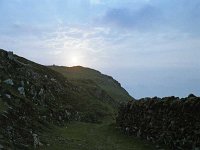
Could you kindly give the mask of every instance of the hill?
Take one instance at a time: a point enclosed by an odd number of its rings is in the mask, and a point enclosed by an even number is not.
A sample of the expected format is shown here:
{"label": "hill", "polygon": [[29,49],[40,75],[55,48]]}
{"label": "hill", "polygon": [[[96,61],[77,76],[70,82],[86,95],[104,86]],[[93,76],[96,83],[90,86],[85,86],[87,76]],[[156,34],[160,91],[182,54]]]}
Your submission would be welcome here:
{"label": "hill", "polygon": [[99,88],[103,90],[103,92],[107,93],[114,101],[116,103],[126,102],[133,99],[123,87],[121,87],[121,84],[110,76],[102,74],[102,73],[96,70],[80,66],[71,67],[57,66],[53,65],[48,67],[62,74],[69,80],[76,84],[81,85],[88,88],[89,87],[94,87]]}
{"label": "hill", "polygon": [[[128,92],[121,88],[119,83],[106,75],[101,75],[99,72],[89,69],[86,71],[88,76],[99,77],[98,83],[93,81],[95,80],[86,79],[86,73],[80,74],[78,75],[85,78],[79,79],[77,74],[77,78],[66,78],[66,72],[65,76],[45,66],[36,63],[19,56],[15,55],[11,52],[0,49],[0,148],[9,149],[31,149],[45,143],[45,139],[41,142],[40,138],[46,129],[53,125],[62,126],[71,121],[80,121],[94,123],[98,123],[107,118],[112,118],[114,117],[119,100],[113,98],[114,94],[105,88],[106,82],[110,82],[109,84],[110,91],[117,89],[116,94],[121,89],[123,94]],[[101,79],[105,77],[105,81]]]}
{"label": "hill", "polygon": [[78,110],[73,102],[79,97],[76,91],[76,87],[69,82],[60,74],[44,66],[40,65],[21,57],[15,55],[11,52],[7,52],[3,50],[0,50],[0,118],[0,138],[1,148],[3,144],[4,149],[23,149],[30,148],[35,142],[35,145],[39,145],[38,135],[42,132],[43,128],[50,123],[58,125],[62,125],[63,123],[68,121],[79,117],[77,114]]}
{"label": "hill", "polygon": [[[127,99],[132,99],[124,89],[120,85],[120,84],[111,77],[104,75],[97,71],[88,68],[78,67],[69,68],[71,73],[65,72],[61,74],[55,69],[66,68],[62,67],[50,68],[36,63],[19,56],[15,55],[11,52],[0,49],[0,150],[9,149],[21,150],[38,149],[42,150],[51,149],[59,149],[77,150],[81,149],[86,150],[127,150],[132,149],[139,150],[155,149],[155,145],[145,141],[132,137],[127,137],[116,128],[114,117],[121,99],[126,103]],[[74,69],[79,71],[72,72]],[[117,94],[121,96],[120,100]]]}

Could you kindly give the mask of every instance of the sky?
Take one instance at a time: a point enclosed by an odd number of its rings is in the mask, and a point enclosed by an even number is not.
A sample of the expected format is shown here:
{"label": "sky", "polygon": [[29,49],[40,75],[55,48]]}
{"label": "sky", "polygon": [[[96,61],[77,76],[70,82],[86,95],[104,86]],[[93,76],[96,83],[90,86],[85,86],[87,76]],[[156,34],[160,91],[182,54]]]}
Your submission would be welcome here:
{"label": "sky", "polygon": [[44,65],[50,65],[54,64],[58,65],[71,66],[79,65],[96,69],[117,79],[128,92],[135,98],[159,96],[158,97],[170,96],[173,95],[181,97],[185,97],[191,93],[200,95],[200,0],[98,0],[0,0],[0,48],[11,51],[17,54]]}

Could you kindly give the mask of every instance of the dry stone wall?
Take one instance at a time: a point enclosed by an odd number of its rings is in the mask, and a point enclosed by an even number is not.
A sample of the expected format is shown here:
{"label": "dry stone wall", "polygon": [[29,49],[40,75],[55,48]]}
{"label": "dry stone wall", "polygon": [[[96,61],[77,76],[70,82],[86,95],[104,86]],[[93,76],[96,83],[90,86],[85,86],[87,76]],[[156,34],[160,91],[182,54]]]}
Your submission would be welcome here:
{"label": "dry stone wall", "polygon": [[147,98],[141,99],[137,101],[132,101],[120,107],[119,112],[117,119],[117,123],[122,130],[127,134],[136,136],[147,140],[156,143],[160,143],[168,145],[171,149],[176,150],[200,150],[200,98],[195,96],[192,94],[185,98],[180,99],[176,97],[166,97],[161,99],[156,97],[152,98]]}

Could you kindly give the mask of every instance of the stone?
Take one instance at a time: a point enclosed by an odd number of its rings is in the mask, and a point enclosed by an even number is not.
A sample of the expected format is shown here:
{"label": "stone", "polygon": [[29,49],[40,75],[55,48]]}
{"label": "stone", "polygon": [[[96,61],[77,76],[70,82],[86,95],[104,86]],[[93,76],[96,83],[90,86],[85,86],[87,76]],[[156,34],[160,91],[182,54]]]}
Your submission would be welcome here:
{"label": "stone", "polygon": [[9,99],[11,99],[11,95],[7,94],[4,95]]}
{"label": "stone", "polygon": [[188,98],[192,98],[195,97],[193,98],[197,97],[193,94],[189,94],[188,97]]}
{"label": "stone", "polygon": [[9,51],[10,52],[7,52],[9,60],[15,60],[15,58],[13,52]]}
{"label": "stone", "polygon": [[38,146],[43,146],[43,145],[40,141]]}
{"label": "stone", "polygon": [[69,116],[72,114],[66,110],[65,111],[66,115]]}
{"label": "stone", "polygon": [[129,127],[127,127],[125,128],[126,132],[129,132]]}
{"label": "stone", "polygon": [[8,79],[3,82],[9,85],[14,85],[13,81],[11,80],[13,79]]}
{"label": "stone", "polygon": [[43,87],[42,89],[41,87],[39,94],[40,96],[43,95],[44,91]]}
{"label": "stone", "polygon": [[140,137],[141,136],[141,132],[140,129],[137,133],[137,137]]}
{"label": "stone", "polygon": [[35,89],[34,85],[32,85],[30,91],[31,95],[35,95]]}
{"label": "stone", "polygon": [[0,150],[3,150],[4,148],[4,146],[0,144]]}
{"label": "stone", "polygon": [[25,84],[24,81],[21,81],[21,85],[23,88]]}
{"label": "stone", "polygon": [[39,138],[37,134],[32,134],[33,138],[33,143],[34,141],[33,145],[34,143],[34,148],[36,148],[40,146],[40,143]]}
{"label": "stone", "polygon": [[5,114],[1,114],[4,118],[8,118],[9,117]]}
{"label": "stone", "polygon": [[[131,101],[125,105],[121,105],[119,109],[118,118],[117,116],[116,122],[120,129],[125,131],[126,134],[127,130],[128,126],[130,133],[128,134],[147,139],[149,141],[156,143],[162,143],[168,145],[172,149],[192,149],[196,146],[196,150],[200,150],[198,146],[200,145],[199,135],[200,135],[199,129],[200,125],[200,119],[199,121],[200,115],[199,111],[200,109],[200,97],[194,97],[194,95],[185,98],[180,99],[176,97],[166,97],[161,99],[156,97],[153,98],[143,99],[136,101]],[[163,148],[157,147],[158,150]]]}
{"label": "stone", "polygon": [[24,87],[18,87],[18,90],[21,95],[25,96],[25,92]]}
{"label": "stone", "polygon": [[56,82],[56,79],[52,78],[50,80],[54,82]]}

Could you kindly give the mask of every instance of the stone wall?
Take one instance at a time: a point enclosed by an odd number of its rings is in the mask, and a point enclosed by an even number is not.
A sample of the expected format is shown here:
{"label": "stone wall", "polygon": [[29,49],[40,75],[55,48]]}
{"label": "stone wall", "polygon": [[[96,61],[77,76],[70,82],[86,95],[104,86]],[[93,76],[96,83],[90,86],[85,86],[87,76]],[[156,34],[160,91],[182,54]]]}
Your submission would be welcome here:
{"label": "stone wall", "polygon": [[152,98],[147,98],[141,99],[137,101],[132,101],[120,107],[119,112],[117,119],[117,125],[127,134],[136,136],[147,140],[156,143],[160,143],[168,145],[171,149],[176,150],[200,150],[200,98],[195,96],[191,94],[186,98],[180,99],[176,97],[166,97],[161,99],[156,97]]}

